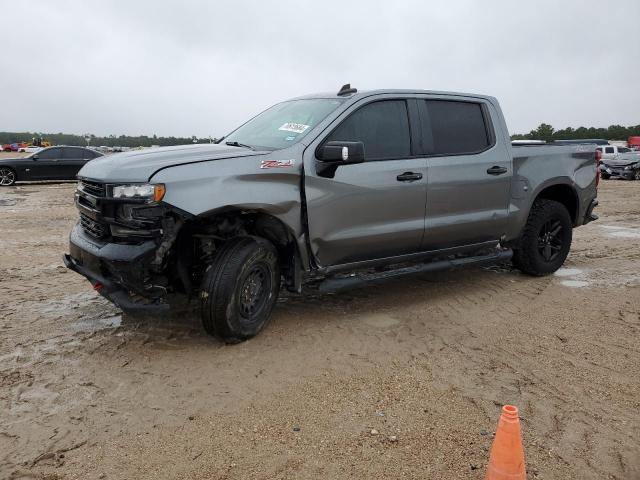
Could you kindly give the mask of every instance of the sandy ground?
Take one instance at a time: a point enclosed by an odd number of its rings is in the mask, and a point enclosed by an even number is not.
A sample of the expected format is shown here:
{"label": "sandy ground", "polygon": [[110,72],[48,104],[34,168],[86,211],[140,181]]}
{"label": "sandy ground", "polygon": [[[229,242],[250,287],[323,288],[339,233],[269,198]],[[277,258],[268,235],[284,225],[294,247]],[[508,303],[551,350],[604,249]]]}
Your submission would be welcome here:
{"label": "sandy ground", "polygon": [[206,336],[194,315],[185,311],[158,318],[123,318],[118,310],[96,295],[84,279],[64,268],[60,260],[76,215],[72,202],[73,184],[34,184],[0,189],[0,478],[93,479],[154,479],[416,478],[482,479],[501,404],[512,403],[520,407],[529,479],[640,479],[640,182],[608,181],[601,186],[599,221],[576,230],[574,245],[564,270],[545,278],[526,277],[505,266],[416,276],[339,294],[280,300],[269,328],[254,340],[228,347]]}

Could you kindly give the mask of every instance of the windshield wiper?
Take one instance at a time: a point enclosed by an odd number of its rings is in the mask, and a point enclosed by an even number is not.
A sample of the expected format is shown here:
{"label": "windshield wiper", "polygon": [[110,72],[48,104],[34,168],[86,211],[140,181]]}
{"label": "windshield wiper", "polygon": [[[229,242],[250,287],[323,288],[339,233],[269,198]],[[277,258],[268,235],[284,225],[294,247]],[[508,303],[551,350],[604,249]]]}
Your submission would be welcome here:
{"label": "windshield wiper", "polygon": [[254,150],[254,148],[249,145],[243,144],[236,141],[229,141],[225,142],[226,145],[236,147],[241,147],[248,148],[252,150]]}

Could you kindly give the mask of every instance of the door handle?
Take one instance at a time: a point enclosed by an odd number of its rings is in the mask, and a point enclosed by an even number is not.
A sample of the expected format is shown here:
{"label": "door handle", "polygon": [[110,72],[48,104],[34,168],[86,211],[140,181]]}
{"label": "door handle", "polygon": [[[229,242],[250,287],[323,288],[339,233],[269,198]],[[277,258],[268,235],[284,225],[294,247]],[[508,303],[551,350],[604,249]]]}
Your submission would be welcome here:
{"label": "door handle", "polygon": [[420,180],[424,176],[420,173],[408,172],[404,172],[404,173],[399,175],[396,177],[398,181],[403,181],[403,182]]}
{"label": "door handle", "polygon": [[487,168],[487,173],[491,175],[500,175],[505,173],[509,170],[505,167],[495,166],[493,166],[488,169]]}

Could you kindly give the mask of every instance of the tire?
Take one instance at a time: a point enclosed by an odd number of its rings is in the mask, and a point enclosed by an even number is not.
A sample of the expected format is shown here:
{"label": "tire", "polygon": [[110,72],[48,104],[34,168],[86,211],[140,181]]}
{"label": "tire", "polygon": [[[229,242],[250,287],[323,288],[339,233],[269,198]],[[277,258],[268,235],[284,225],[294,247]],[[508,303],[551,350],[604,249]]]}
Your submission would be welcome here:
{"label": "tire", "polygon": [[209,334],[215,336],[228,343],[237,343],[248,339],[258,334],[268,323],[280,290],[280,273],[277,252],[272,244],[266,240],[256,237],[238,237],[228,241],[221,246],[211,265],[206,270],[201,287],[201,317],[204,329]]}
{"label": "tire", "polygon": [[16,175],[15,171],[11,168],[7,167],[0,167],[0,186],[10,186],[15,184],[16,179]]}
{"label": "tire", "polygon": [[630,180],[633,180],[640,181],[640,169],[638,169],[634,171],[634,175],[632,179]]}
{"label": "tire", "polygon": [[527,221],[517,246],[514,250],[513,263],[515,267],[525,273],[536,276],[547,275],[554,272],[562,266],[570,250],[572,238],[572,222],[568,211],[564,205],[556,201],[544,199],[539,199],[534,202]]}
{"label": "tire", "polygon": [[601,178],[604,180],[609,180],[611,177],[611,175],[607,173],[601,173]]}

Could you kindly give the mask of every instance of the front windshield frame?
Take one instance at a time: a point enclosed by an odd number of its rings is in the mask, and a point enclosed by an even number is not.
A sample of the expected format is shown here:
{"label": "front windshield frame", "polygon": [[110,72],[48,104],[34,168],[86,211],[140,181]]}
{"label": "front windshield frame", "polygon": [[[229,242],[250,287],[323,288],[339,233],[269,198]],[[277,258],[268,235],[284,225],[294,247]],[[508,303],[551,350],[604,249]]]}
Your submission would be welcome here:
{"label": "front windshield frame", "polygon": [[[344,104],[345,98],[318,97],[289,100],[278,103],[266,109],[243,124],[221,139],[218,143],[246,145],[255,150],[273,151],[288,148],[298,143],[305,137],[319,124]],[[256,127],[263,127],[258,129],[263,132],[267,131],[277,134],[270,137],[256,135]],[[308,110],[294,108],[306,106]],[[300,120],[306,114],[306,119]]]}

